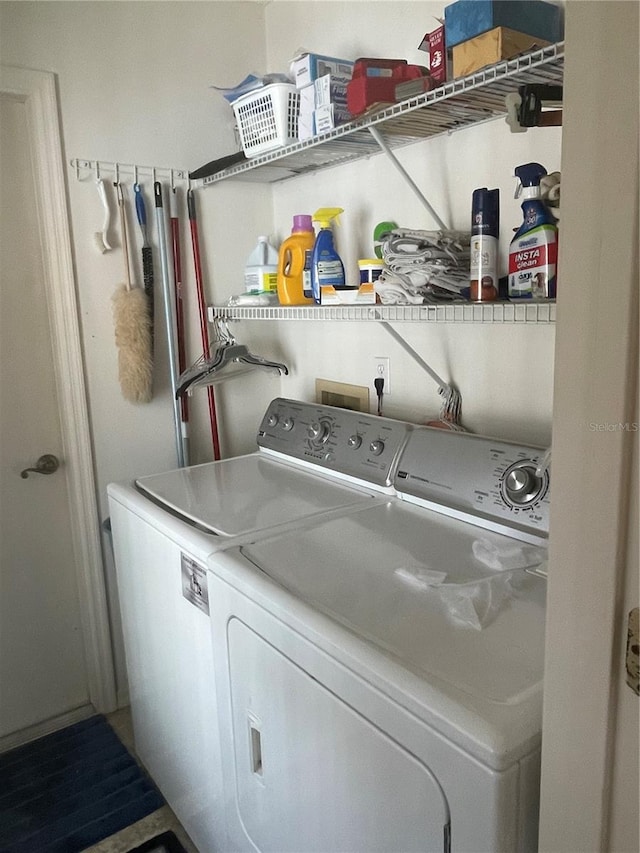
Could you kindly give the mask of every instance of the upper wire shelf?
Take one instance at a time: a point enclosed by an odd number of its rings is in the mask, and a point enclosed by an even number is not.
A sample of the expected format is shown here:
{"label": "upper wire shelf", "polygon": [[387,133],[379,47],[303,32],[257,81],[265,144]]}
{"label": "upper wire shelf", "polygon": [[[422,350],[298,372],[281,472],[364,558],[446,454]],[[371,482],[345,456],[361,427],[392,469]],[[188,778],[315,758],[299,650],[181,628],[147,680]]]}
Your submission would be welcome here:
{"label": "upper wire shelf", "polygon": [[216,319],[236,320],[357,321],[486,324],[554,324],[556,320],[556,302],[538,302],[516,303],[511,302],[461,303],[448,304],[400,305],[284,306],[261,307],[253,306],[208,306],[208,318],[211,323]]}
{"label": "upper wire shelf", "polygon": [[508,114],[504,98],[523,84],[562,84],[564,60],[564,42],[560,42],[510,60],[505,60],[466,77],[453,80],[434,90],[397,103],[368,116],[357,119],[326,133],[252,158],[203,179],[204,187],[229,179],[273,183],[302,174],[368,157],[382,151],[369,129],[377,126],[384,134],[386,145],[393,150],[434,136],[458,130]]}

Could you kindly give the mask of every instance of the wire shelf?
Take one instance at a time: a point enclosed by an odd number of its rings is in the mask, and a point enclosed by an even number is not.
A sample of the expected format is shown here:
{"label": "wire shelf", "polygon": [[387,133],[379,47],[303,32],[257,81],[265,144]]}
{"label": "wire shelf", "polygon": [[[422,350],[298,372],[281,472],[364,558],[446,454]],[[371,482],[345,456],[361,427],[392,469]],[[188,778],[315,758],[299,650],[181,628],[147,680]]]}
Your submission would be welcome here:
{"label": "wire shelf", "polygon": [[506,115],[505,97],[524,84],[562,84],[564,59],[564,41],[510,60],[505,60],[466,77],[454,80],[432,91],[414,97],[343,125],[324,134],[255,157],[205,178],[203,182],[204,187],[229,179],[270,183],[378,154],[381,150],[369,129],[375,127],[384,132],[385,142],[391,150],[438,135],[451,132]]}
{"label": "wire shelf", "polygon": [[526,303],[495,302],[482,304],[456,303],[438,305],[394,305],[286,306],[261,307],[255,306],[208,306],[208,318],[211,323],[216,318],[232,320],[332,321],[407,322],[462,324],[554,324],[556,319],[556,302],[530,302]]}

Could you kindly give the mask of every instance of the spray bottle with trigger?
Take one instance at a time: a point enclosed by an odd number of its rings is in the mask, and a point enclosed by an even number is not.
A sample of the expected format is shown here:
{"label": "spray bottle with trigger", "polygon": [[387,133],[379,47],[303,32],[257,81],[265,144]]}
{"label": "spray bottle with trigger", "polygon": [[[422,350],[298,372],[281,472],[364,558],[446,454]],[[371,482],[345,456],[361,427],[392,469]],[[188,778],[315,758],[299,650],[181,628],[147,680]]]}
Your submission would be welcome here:
{"label": "spray bottle with trigger", "polygon": [[556,298],[556,274],[558,250],[558,232],[556,220],[541,198],[540,181],[547,173],[546,169],[538,163],[529,163],[515,168],[515,174],[518,179],[515,197],[525,195],[522,205],[523,221],[510,243],[509,262],[508,292],[511,299],[539,299]]}
{"label": "spray bottle with trigger", "polygon": [[337,223],[339,215],[343,212],[343,208],[321,208],[316,211],[312,220],[318,224],[320,229],[316,237],[311,258],[311,281],[312,295],[315,303],[321,304],[322,287],[332,287],[339,290],[345,288],[345,275],[344,266],[340,257],[335,248],[332,227],[334,219]]}

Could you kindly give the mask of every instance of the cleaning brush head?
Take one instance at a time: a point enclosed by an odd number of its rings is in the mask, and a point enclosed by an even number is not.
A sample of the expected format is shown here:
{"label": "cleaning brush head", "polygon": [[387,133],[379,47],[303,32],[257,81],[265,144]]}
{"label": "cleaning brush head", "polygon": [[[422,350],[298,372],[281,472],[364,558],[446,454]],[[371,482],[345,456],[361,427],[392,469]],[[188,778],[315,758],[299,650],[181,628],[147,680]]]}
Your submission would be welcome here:
{"label": "cleaning brush head", "polygon": [[124,283],[116,291],[113,297],[113,309],[115,328],[115,339],[118,352],[118,374],[123,398],[134,403],[146,403],[151,401],[153,370],[151,324],[148,300],[143,290],[139,288],[128,289]]}
{"label": "cleaning brush head", "polygon": [[110,215],[110,210],[106,192],[105,182],[101,179],[97,179],[96,184],[103,211],[103,220],[102,231],[95,232],[94,236],[96,246],[102,254],[113,249],[109,241]]}

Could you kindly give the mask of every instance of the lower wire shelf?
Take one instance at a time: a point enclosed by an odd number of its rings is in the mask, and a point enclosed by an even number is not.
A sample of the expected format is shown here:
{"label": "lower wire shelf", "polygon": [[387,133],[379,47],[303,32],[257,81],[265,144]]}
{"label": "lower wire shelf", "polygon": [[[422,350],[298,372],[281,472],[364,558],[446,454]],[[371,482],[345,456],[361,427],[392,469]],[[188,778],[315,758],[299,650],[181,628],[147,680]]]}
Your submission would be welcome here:
{"label": "lower wire shelf", "polygon": [[556,301],[542,302],[525,302],[460,303],[409,305],[395,305],[283,306],[208,306],[208,319],[245,320],[342,321],[447,323],[474,324],[554,324],[556,319]]}

